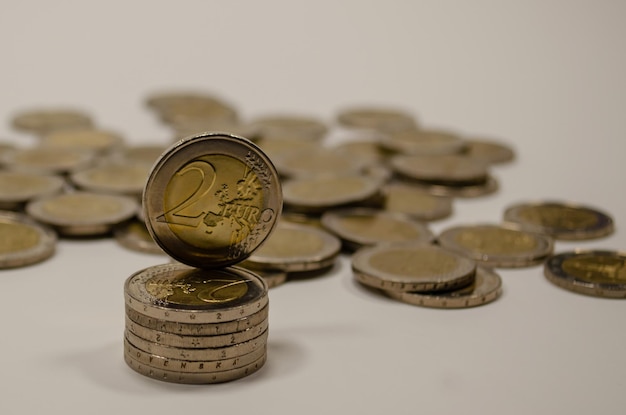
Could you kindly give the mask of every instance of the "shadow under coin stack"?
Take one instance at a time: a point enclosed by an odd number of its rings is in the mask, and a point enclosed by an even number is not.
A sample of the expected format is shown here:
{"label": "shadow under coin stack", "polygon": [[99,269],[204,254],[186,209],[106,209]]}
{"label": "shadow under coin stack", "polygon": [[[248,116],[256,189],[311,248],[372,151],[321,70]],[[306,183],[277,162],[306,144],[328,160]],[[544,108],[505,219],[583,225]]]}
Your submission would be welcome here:
{"label": "shadow under coin stack", "polygon": [[178,383],[219,383],[241,378],[257,371],[265,363],[268,332],[268,284],[254,272],[235,265],[250,256],[272,232],[282,209],[282,194],[276,170],[266,155],[248,140],[237,136],[217,133],[207,133],[184,139],[170,147],[153,166],[144,191],[143,204],[147,228],[157,244],[177,262],[149,267],[130,276],[125,282],[126,326],[124,345],[124,360],[134,371],[159,380]]}

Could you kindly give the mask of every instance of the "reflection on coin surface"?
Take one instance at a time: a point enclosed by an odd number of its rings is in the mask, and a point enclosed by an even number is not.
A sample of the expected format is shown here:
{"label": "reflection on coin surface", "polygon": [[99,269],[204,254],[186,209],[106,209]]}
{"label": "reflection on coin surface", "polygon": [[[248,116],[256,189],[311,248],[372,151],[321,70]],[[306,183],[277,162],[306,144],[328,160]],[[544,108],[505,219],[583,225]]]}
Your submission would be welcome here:
{"label": "reflection on coin surface", "polygon": [[60,192],[65,184],[65,180],[57,176],[46,174],[41,174],[16,171],[0,171],[0,206],[6,209],[12,209],[17,208],[22,204],[27,202],[35,198],[42,197]]}
{"label": "reflection on coin surface", "polygon": [[391,132],[415,129],[417,125],[414,117],[408,113],[402,110],[389,108],[363,107],[355,107],[351,108],[347,108],[339,112],[337,119],[338,123],[346,127],[355,128],[364,128],[373,129],[385,132]]}
{"label": "reflection on coin surface", "polygon": [[84,113],[79,111],[66,109],[42,109],[22,112],[14,116],[12,123],[15,129],[31,132],[38,134],[44,134],[59,130],[92,127],[92,121],[90,117]]}
{"label": "reflection on coin surface", "polygon": [[242,318],[260,310],[268,303],[266,283],[254,273],[240,267],[228,267],[214,270],[194,268],[178,263],[154,266],[139,271],[129,277],[125,284],[126,304],[142,314],[155,318],[188,323],[215,323]]}
{"label": "reflection on coin surface", "polygon": [[20,267],[40,262],[50,257],[54,252],[57,239],[56,235],[51,229],[36,222],[26,215],[12,212],[0,211],[0,250],[0,268]]}
{"label": "reflection on coin surface", "polygon": [[522,267],[534,265],[542,261],[552,252],[553,246],[552,238],[546,235],[524,231],[510,227],[486,224],[487,225],[474,225],[458,226],[450,228],[441,233],[438,238],[439,243],[442,247],[454,251],[492,267]]}
{"label": "reflection on coin surface", "polygon": [[383,192],[385,200],[384,205],[384,209],[391,212],[397,212],[406,214],[419,220],[427,221],[445,218],[452,214],[452,200],[450,197],[433,195],[417,187],[408,184],[396,183],[384,185]]}
{"label": "reflection on coin surface", "polygon": [[128,220],[134,216],[138,209],[138,203],[132,198],[124,196],[102,194],[87,192],[75,192],[51,196],[35,200],[27,204],[26,212],[36,219],[54,227],[61,233],[65,235],[84,236],[103,234],[110,231],[113,226]]}
{"label": "reflection on coin surface", "polygon": [[614,228],[612,219],[609,215],[594,208],[562,202],[548,201],[547,202],[525,203],[516,204],[507,208],[504,214],[505,221],[519,224],[523,228],[531,231],[549,234],[556,239],[571,240],[580,240],[597,238],[605,236],[613,232]]}
{"label": "reflection on coin surface", "polygon": [[495,300],[500,296],[502,283],[500,276],[494,272],[486,268],[479,267],[476,269],[475,280],[469,286],[450,291],[428,292],[401,292],[388,290],[384,292],[389,296],[400,301],[410,304],[427,307],[440,308],[467,308],[486,304]]}
{"label": "reflection on coin surface", "polygon": [[620,252],[599,250],[593,250],[585,251],[581,250],[557,254],[547,259],[544,268],[544,273],[548,280],[560,287],[578,293],[594,296],[612,298],[626,298],[626,254]]}
{"label": "reflection on coin surface", "polygon": [[148,179],[143,196],[144,217],[149,231],[158,245],[172,257],[181,262],[195,267],[214,268],[224,266],[242,261],[269,236],[282,209],[281,186],[275,169],[269,159],[256,145],[244,138],[218,133],[208,133],[182,140],[170,147],[155,164]]}
{"label": "reflection on coin surface", "polygon": [[116,227],[113,232],[115,240],[124,247],[135,251],[154,254],[166,254],[154,241],[150,235],[144,223],[139,220],[133,220]]}
{"label": "reflection on coin surface", "polygon": [[324,227],[339,237],[349,249],[356,249],[362,246],[384,243],[410,241],[429,243],[435,238],[426,225],[403,214],[372,209],[362,208],[353,209],[339,209],[326,212],[322,217],[322,223]]}
{"label": "reflection on coin surface", "polygon": [[404,292],[411,291],[426,291],[452,289],[470,284],[474,278],[476,266],[474,261],[436,246],[416,243],[384,244],[360,249],[352,256],[352,268],[356,279],[363,284],[380,289]]}
{"label": "reflection on coin surface", "polygon": [[372,178],[356,175],[343,175],[339,176],[324,176],[297,178],[285,182],[283,187],[285,204],[293,211],[319,213],[331,208],[365,201],[376,196],[379,192],[381,185],[380,181]]}
{"label": "reflection on coin surface", "polygon": [[280,222],[271,237],[247,259],[245,265],[253,269],[278,270],[293,272],[325,268],[333,263],[341,248],[341,242],[334,235],[315,227],[284,222]]}
{"label": "reflection on coin surface", "polygon": [[70,130],[63,130],[50,133],[42,138],[41,144],[45,147],[81,149],[101,153],[115,149],[123,144],[123,139],[118,135],[112,132],[94,129],[74,129]]}

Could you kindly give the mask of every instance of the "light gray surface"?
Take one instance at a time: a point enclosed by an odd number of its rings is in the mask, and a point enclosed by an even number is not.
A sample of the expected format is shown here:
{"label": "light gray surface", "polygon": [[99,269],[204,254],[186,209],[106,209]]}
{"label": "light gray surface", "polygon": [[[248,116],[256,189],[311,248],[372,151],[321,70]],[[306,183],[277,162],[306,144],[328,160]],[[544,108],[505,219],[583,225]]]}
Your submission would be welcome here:
{"label": "light gray surface", "polygon": [[[30,107],[60,104],[90,110],[99,125],[123,133],[131,143],[166,142],[170,134],[141,103],[146,94],[162,89],[195,87],[219,94],[237,106],[245,118],[282,111],[320,116],[329,121],[342,106],[365,103],[393,105],[417,113],[423,125],[451,128],[467,135],[502,139],[516,147],[517,162],[494,169],[503,189],[493,196],[455,202],[455,216],[431,226],[436,233],[453,224],[499,221],[506,205],[527,199],[562,199],[601,207],[615,216],[617,233],[598,241],[556,244],[559,252],[575,247],[626,249],[626,200],[623,195],[626,90],[625,3],[614,1],[523,1],[247,2],[187,1],[30,2],[4,1],[0,18],[0,95],[0,136],[22,145],[32,145],[35,139],[12,131],[8,123],[13,112]],[[542,275],[541,267],[503,271],[504,294],[497,302],[480,308],[452,311],[413,307],[376,296],[354,284],[346,258],[326,277],[286,284],[271,290],[269,361],[259,373],[230,384],[196,387],[166,384],[140,376],[124,366],[122,346],[124,279],[141,268],[162,262],[162,258],[125,251],[112,240],[62,241],[54,258],[34,267],[0,271],[1,311],[3,332],[0,413],[134,413],[167,414],[196,411],[226,414],[413,413],[555,414],[622,413],[626,301],[590,298],[553,287]]]}

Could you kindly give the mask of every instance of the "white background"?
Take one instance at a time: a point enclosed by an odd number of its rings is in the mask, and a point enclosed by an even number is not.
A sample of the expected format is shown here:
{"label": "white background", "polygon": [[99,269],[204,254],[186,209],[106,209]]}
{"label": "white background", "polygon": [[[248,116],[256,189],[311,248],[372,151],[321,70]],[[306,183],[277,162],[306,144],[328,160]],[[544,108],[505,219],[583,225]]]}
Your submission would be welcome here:
{"label": "white background", "polygon": [[[626,91],[626,3],[618,1],[239,1],[152,1],[3,1],[0,16],[0,137],[20,145],[34,145],[35,138],[12,131],[9,120],[17,111],[35,106],[68,106],[88,110],[102,127],[120,131],[130,143],[169,142],[171,133],[142,104],[148,93],[166,89],[196,89],[217,94],[236,106],[244,119],[279,112],[317,116],[331,122],[338,109],[351,104],[392,105],[415,113],[424,126],[449,128],[468,136],[500,139],[512,145],[519,155],[515,163],[493,169],[503,188],[493,196],[456,202],[454,217],[430,225],[436,233],[451,225],[474,222],[498,222],[506,205],[526,199],[561,199],[598,206],[615,216],[617,232],[604,240],[556,244],[557,252],[578,248],[625,249],[626,200],[623,195]],[[165,259],[124,250],[111,240],[61,241],[53,259],[32,267],[1,271],[0,413],[132,413],[167,414],[189,412],[236,414],[405,413],[555,414],[624,413],[626,301],[587,297],[559,289],[545,280],[541,266],[518,270],[502,270],[504,295],[494,304],[467,310],[436,310],[405,305],[370,293],[354,283],[346,257],[325,277],[286,284],[271,290],[269,361],[259,373],[229,384],[202,386],[168,384],[144,377],[127,368],[121,355],[124,323],[123,282],[131,273]]]}

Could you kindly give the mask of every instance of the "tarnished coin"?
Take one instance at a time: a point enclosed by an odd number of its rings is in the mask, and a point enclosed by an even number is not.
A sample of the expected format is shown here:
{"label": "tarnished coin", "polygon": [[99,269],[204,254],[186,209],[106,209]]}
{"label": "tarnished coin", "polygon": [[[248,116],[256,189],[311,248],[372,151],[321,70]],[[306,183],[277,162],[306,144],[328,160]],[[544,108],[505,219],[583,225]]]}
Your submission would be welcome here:
{"label": "tarnished coin", "polygon": [[431,243],[435,236],[425,224],[415,220],[406,215],[398,213],[366,208],[354,208],[350,209],[339,209],[328,211],[322,215],[322,226],[339,237],[347,248],[353,250],[366,246],[384,243],[409,241]]}
{"label": "tarnished coin", "polygon": [[125,354],[139,362],[147,366],[154,368],[187,373],[214,373],[227,371],[240,368],[256,361],[267,353],[266,347],[261,347],[247,354],[226,359],[214,360],[186,360],[163,357],[143,351],[130,343],[125,338],[124,343]]}
{"label": "tarnished coin", "polygon": [[468,225],[452,227],[442,232],[438,238],[439,244],[445,248],[457,252],[478,262],[493,267],[524,267],[537,264],[545,260],[547,256],[551,254],[553,249],[553,239],[547,235],[525,231],[512,227],[501,225],[483,224],[485,225]]}
{"label": "tarnished coin", "polygon": [[47,134],[55,131],[68,129],[85,128],[91,127],[93,123],[90,117],[86,114],[80,111],[68,109],[50,109],[39,109],[24,111],[17,114],[13,117],[12,122],[13,127],[18,130],[25,131],[41,135]]}
{"label": "tarnished coin", "polygon": [[257,118],[251,122],[258,132],[261,138],[284,139],[299,140],[297,139],[314,140],[319,140],[326,134],[328,127],[321,121],[312,117],[293,115],[277,115],[273,116],[266,116]]}
{"label": "tarnished coin", "polygon": [[465,141],[466,146],[464,153],[467,157],[478,159],[489,164],[496,164],[507,163],[513,160],[515,156],[513,149],[504,143],[493,141],[470,139]]}
{"label": "tarnished coin", "polygon": [[207,336],[228,334],[243,331],[251,328],[267,320],[269,312],[269,306],[266,305],[263,309],[248,316],[235,320],[218,323],[207,323],[203,324],[193,323],[184,323],[166,320],[157,319],[143,314],[127,306],[126,308],[126,316],[134,322],[142,326],[158,331],[182,335],[195,336]]}
{"label": "tarnished coin", "polygon": [[434,184],[452,185],[475,184],[484,183],[488,176],[488,172],[487,165],[483,162],[460,155],[422,156],[396,155],[389,161],[392,168],[396,173],[409,179]]}
{"label": "tarnished coin", "polygon": [[353,155],[322,147],[316,149],[312,149],[291,153],[275,159],[275,164],[278,171],[282,176],[289,177],[306,177],[322,175],[335,175],[358,174],[367,164],[367,160],[354,157]]}
{"label": "tarnished coin", "polygon": [[186,323],[219,323],[243,318],[261,310],[268,304],[267,285],[263,279],[251,271],[238,267],[227,267],[215,270],[194,268],[178,263],[153,266],[136,272],[126,280],[124,292],[127,306],[147,316],[158,319]]}
{"label": "tarnished coin", "polygon": [[151,165],[146,163],[139,163],[123,162],[119,161],[100,164],[86,169],[75,172],[70,175],[70,180],[79,188],[86,191],[127,195],[140,198],[151,170]]}
{"label": "tarnished coin", "polygon": [[249,375],[259,370],[264,364],[266,360],[266,354],[252,363],[243,366],[238,368],[224,371],[207,373],[191,373],[160,369],[146,365],[140,361],[135,359],[128,354],[125,354],[125,360],[129,367],[141,374],[158,380],[175,383],[190,384],[206,384],[227,382],[239,379]]}
{"label": "tarnished coin", "polygon": [[248,354],[266,346],[267,342],[268,330],[261,335],[254,339],[231,346],[215,348],[181,348],[164,345],[159,344],[145,340],[126,330],[125,333],[125,339],[134,346],[149,353],[164,357],[185,360],[213,360],[228,359]]}
{"label": "tarnished coin", "polygon": [[87,192],[74,192],[50,196],[29,202],[26,206],[26,212],[37,220],[51,226],[64,236],[92,236],[104,234],[110,232],[113,227],[135,216],[139,207],[136,200],[126,196],[102,194]]}
{"label": "tarnished coin", "polygon": [[352,257],[352,267],[356,280],[368,286],[388,291],[398,291],[402,292],[421,291],[448,290],[469,285],[473,281],[476,268],[475,262],[460,255],[432,245],[415,243],[396,243],[394,244],[385,244],[359,249]]}
{"label": "tarnished coin", "polygon": [[245,261],[244,265],[252,269],[275,270],[290,272],[307,271],[325,268],[333,264],[341,249],[341,242],[337,237],[327,232],[315,227],[284,222],[280,222],[271,237]]}
{"label": "tarnished coin", "polygon": [[609,215],[595,208],[569,203],[554,201],[547,201],[543,202],[533,202],[521,203],[508,207],[504,212],[504,221],[515,223],[530,231],[549,234],[556,239],[569,240],[583,240],[603,237],[612,233],[614,229],[613,220]]}
{"label": "tarnished coin", "polygon": [[340,111],[337,116],[337,120],[340,125],[351,128],[370,129],[386,132],[391,132],[416,129],[417,123],[414,116],[403,110],[390,108],[364,107],[358,107],[346,108]]}
{"label": "tarnished coin", "polygon": [[455,185],[437,184],[412,180],[404,180],[414,187],[419,188],[426,192],[436,196],[450,197],[469,198],[484,196],[491,194],[498,190],[498,182],[493,176],[488,175],[484,182],[476,183]]}
{"label": "tarnished coin", "polygon": [[268,326],[268,319],[262,321],[258,324],[242,331],[219,335],[208,335],[204,336],[190,335],[182,335],[174,333],[163,332],[142,326],[129,319],[127,315],[126,320],[126,330],[145,340],[158,344],[172,347],[187,348],[215,348],[231,346],[251,340],[259,336],[267,330]]}
{"label": "tarnished coin", "polygon": [[500,296],[502,289],[502,282],[500,276],[488,268],[477,267],[474,281],[469,286],[447,291],[414,292],[384,291],[387,295],[402,302],[414,305],[437,308],[468,308],[483,305],[491,302],[495,300]]}
{"label": "tarnished coin", "polygon": [[85,168],[93,164],[96,155],[91,151],[69,148],[50,148],[34,147],[36,148],[20,149],[2,155],[2,163],[7,169],[31,172],[37,172],[49,174],[65,174]]}
{"label": "tarnished coin", "polygon": [[452,198],[444,196],[437,196],[429,193],[417,187],[408,184],[396,183],[388,184],[383,187],[384,203],[384,209],[391,212],[397,212],[406,214],[416,219],[424,221],[430,221],[445,218],[452,214]]}
{"label": "tarnished coin", "polygon": [[359,203],[363,203],[378,196],[381,188],[381,181],[372,178],[358,175],[342,175],[340,176],[327,176],[303,177],[286,181],[283,186],[283,196],[286,207],[292,211],[308,213],[321,213],[330,208],[339,207]]}
{"label": "tarnished coin", "polygon": [[20,267],[40,262],[52,256],[55,251],[55,247],[57,239],[56,234],[49,228],[36,222],[26,215],[12,212],[0,211],[0,250],[0,268]]}
{"label": "tarnished coin", "polygon": [[124,247],[131,250],[145,253],[156,254],[160,254],[164,255],[166,253],[154,242],[147,229],[145,223],[139,220],[132,220],[115,227],[113,231],[114,237],[117,242]]}
{"label": "tarnished coin", "polygon": [[45,147],[49,147],[66,149],[70,148],[91,151],[102,154],[111,151],[123,145],[123,141],[122,137],[113,132],[95,129],[73,129],[69,130],[63,130],[52,132],[41,138],[41,145]]}
{"label": "tarnished coin", "polygon": [[602,250],[579,250],[557,254],[548,258],[544,266],[544,273],[548,280],[560,287],[570,291],[593,296],[611,298],[626,298],[626,254],[621,252]]}
{"label": "tarnished coin", "polygon": [[24,204],[33,199],[58,193],[62,190],[65,184],[65,180],[58,176],[47,174],[42,174],[14,171],[0,171],[0,208],[10,210],[17,210],[22,208]]}
{"label": "tarnished coin", "polygon": [[207,133],[182,140],[170,147],[155,164],[148,179],[143,196],[144,217],[149,231],[154,239],[170,256],[183,263],[200,268],[215,268],[237,263],[248,257],[271,233],[282,210],[282,198],[281,187],[276,170],[267,156],[255,145],[245,138],[217,133]]}
{"label": "tarnished coin", "polygon": [[416,130],[418,129],[396,132],[380,139],[379,144],[385,150],[406,155],[425,156],[437,156],[455,154],[461,153],[465,149],[466,145],[465,141],[458,135],[451,132],[434,130]]}

